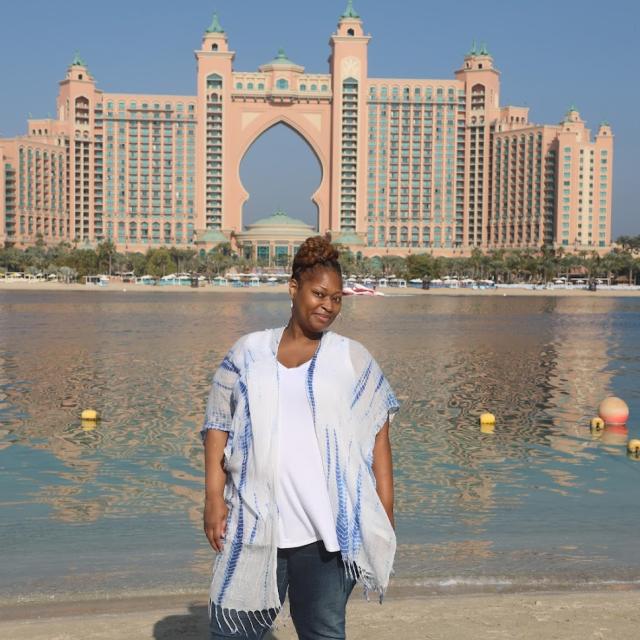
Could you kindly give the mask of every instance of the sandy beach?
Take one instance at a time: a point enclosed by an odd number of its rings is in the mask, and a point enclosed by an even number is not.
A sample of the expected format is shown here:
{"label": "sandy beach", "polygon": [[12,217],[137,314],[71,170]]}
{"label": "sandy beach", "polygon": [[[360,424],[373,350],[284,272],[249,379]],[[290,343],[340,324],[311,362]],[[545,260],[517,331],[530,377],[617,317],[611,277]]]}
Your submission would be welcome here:
{"label": "sandy beach", "polygon": [[[523,594],[397,598],[390,596],[382,606],[353,597],[348,609],[347,637],[351,640],[361,640],[401,638],[405,640],[631,640],[637,638],[640,621],[640,593],[636,591],[604,591],[606,592]],[[13,640],[173,640],[201,640],[207,637],[207,611],[205,594],[200,597],[163,597],[40,605],[29,604],[10,608],[0,608],[0,637]],[[270,640],[295,640],[296,636],[291,620],[285,617]]]}
{"label": "sandy beach", "polygon": [[[286,293],[288,289],[285,284],[271,286],[265,285],[257,287],[223,287],[209,285],[197,288],[176,285],[154,286],[126,283],[112,281],[108,286],[102,287],[94,285],[54,283],[38,281],[12,281],[0,280],[0,291],[62,291],[105,292],[146,292],[162,294],[175,292],[204,294],[235,293],[250,293],[254,295],[280,293]],[[385,296],[429,295],[460,296],[496,296],[573,297],[577,296],[596,297],[640,297],[640,289],[617,288],[613,289],[600,289],[594,292],[582,288],[562,289],[535,289],[512,287],[502,287],[495,289],[447,288],[425,289],[409,288],[385,288],[381,289]]]}

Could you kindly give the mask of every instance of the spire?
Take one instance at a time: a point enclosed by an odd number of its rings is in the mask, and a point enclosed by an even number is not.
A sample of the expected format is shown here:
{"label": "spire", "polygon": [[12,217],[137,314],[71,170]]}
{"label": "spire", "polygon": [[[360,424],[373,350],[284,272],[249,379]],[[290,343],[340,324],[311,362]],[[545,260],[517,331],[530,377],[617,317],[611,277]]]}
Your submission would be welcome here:
{"label": "spire", "polygon": [[77,50],[74,54],[74,55],[73,59],[71,63],[71,66],[79,66],[86,67],[86,65],[82,58],[81,58],[79,53]]}
{"label": "spire", "polygon": [[477,48],[475,38],[472,43],[472,46],[470,50],[467,55],[470,56],[476,56],[478,52],[477,53]]}
{"label": "spire", "polygon": [[488,56],[490,55],[489,51],[488,51],[486,43],[482,43],[480,48],[479,55],[483,55]]}
{"label": "spire", "polygon": [[357,13],[353,7],[353,0],[348,0],[346,9],[345,10],[341,17],[342,18],[346,18],[359,19],[360,17]]}
{"label": "spire", "polygon": [[211,24],[206,30],[206,33],[225,33],[220,23],[217,12],[214,12]]}
{"label": "spire", "polygon": [[568,109],[562,122],[566,123],[577,122],[581,122],[580,114],[575,104],[571,104]]}

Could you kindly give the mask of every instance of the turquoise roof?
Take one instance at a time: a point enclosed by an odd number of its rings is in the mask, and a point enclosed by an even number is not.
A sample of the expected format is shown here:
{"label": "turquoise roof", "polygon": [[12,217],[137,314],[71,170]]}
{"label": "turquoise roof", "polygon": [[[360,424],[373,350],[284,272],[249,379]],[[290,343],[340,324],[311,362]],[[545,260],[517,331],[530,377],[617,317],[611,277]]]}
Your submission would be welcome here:
{"label": "turquoise roof", "polygon": [[474,40],[471,48],[467,54],[467,56],[475,57],[476,56],[489,56],[491,55],[487,48],[486,43],[481,43],[480,47],[478,47],[475,40]]}
{"label": "turquoise roof", "polygon": [[82,58],[80,57],[79,52],[76,51],[73,58],[72,63],[71,61],[71,66],[79,66],[86,67],[86,65]]}
{"label": "turquoise roof", "polygon": [[211,24],[207,29],[205,33],[225,33],[219,21],[218,14],[214,12]]}
{"label": "turquoise roof", "polygon": [[574,114],[578,116],[579,119],[579,113],[577,107],[573,104],[569,106],[569,107],[562,122],[567,123],[574,121],[572,118],[574,117]]}
{"label": "turquoise roof", "polygon": [[360,17],[353,7],[353,0],[348,0],[347,6],[344,12],[341,17],[346,18],[359,19]]}
{"label": "turquoise roof", "polygon": [[340,233],[332,237],[332,242],[336,244],[349,245],[363,245],[365,244],[362,238],[355,233],[351,232],[343,232],[345,233]]}
{"label": "turquoise roof", "polygon": [[271,226],[285,226],[303,228],[306,230],[314,228],[312,226],[300,220],[288,216],[284,211],[278,210],[273,215],[260,219],[246,226],[249,228]]}
{"label": "turquoise roof", "polygon": [[266,64],[271,65],[291,65],[296,64],[287,57],[283,48],[279,48],[278,51],[277,56]]}
{"label": "turquoise roof", "polygon": [[220,231],[216,229],[207,229],[204,233],[198,234],[197,241],[199,243],[210,243],[217,244],[224,243],[228,242],[228,238]]}

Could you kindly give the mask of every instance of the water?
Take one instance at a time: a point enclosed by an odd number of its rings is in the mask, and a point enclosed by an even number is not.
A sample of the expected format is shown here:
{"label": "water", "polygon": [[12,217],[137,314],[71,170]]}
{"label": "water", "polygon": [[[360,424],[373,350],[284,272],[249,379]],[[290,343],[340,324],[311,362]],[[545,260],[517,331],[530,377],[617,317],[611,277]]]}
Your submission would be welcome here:
{"label": "water", "polygon": [[[396,480],[396,514],[399,542],[394,585],[428,592],[576,588],[640,585],[640,557],[636,552],[640,513],[635,492],[640,478],[640,462],[626,456],[625,439],[640,436],[640,298],[459,297],[413,296],[380,299],[348,298],[335,330],[360,340],[376,355],[403,404],[392,427]],[[212,373],[232,341],[247,331],[284,324],[289,312],[287,296],[266,293],[46,292],[0,292],[0,600],[95,597],[103,594],[201,592],[207,588],[212,555],[201,528],[202,452],[197,434]],[[624,397],[632,412],[627,434],[609,431],[593,437],[588,426],[600,399],[609,393]],[[489,409],[499,417],[494,434],[480,433],[478,414]],[[91,406],[104,417],[94,430],[83,428],[78,413]],[[78,406],[62,407],[63,399]]]}

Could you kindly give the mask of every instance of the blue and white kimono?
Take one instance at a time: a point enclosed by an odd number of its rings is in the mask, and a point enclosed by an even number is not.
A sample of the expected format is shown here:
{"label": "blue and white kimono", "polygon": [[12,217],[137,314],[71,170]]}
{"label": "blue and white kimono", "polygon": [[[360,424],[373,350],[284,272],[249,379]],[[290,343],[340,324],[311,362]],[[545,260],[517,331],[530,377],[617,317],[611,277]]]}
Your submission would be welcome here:
{"label": "blue and white kimono", "polygon": [[[265,620],[265,611],[275,614],[280,608],[276,577],[278,526],[276,498],[277,473],[278,383],[277,350],[284,328],[250,333],[237,341],[214,376],[201,433],[203,437],[209,428],[229,432],[225,453],[226,478],[225,499],[230,509],[224,550],[215,557],[209,604],[219,606],[225,615],[244,612],[260,624],[271,625],[272,615]],[[377,363],[360,343],[331,332],[325,332],[308,368],[306,387],[321,455],[342,558],[348,571],[362,582],[367,590],[383,593],[388,584],[396,548],[395,534],[376,491],[372,466],[374,441],[378,430],[399,410],[396,397]]]}

